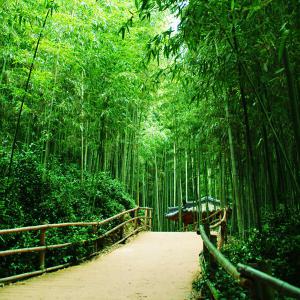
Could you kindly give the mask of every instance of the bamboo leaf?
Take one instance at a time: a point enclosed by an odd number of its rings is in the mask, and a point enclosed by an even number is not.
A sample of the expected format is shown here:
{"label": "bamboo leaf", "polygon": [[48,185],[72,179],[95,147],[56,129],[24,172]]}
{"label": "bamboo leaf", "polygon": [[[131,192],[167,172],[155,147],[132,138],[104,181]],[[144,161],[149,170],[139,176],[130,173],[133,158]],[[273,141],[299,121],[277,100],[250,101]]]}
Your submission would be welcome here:
{"label": "bamboo leaf", "polygon": [[286,68],[281,68],[277,70],[276,70],[275,74],[277,74],[282,73],[285,69]]}
{"label": "bamboo leaf", "polygon": [[283,28],[282,27],[282,32],[283,30],[282,36],[280,40],[280,44],[278,52],[278,60],[281,61],[282,59],[283,54],[285,46],[286,46],[286,42],[290,32],[288,31],[290,30],[285,29],[285,24]]}
{"label": "bamboo leaf", "polygon": [[122,38],[123,40],[125,37],[125,30],[126,30],[124,26],[122,26],[119,31],[118,34],[120,34],[121,32]]}
{"label": "bamboo leaf", "polygon": [[135,6],[138,11],[139,8],[139,0],[135,0]]}

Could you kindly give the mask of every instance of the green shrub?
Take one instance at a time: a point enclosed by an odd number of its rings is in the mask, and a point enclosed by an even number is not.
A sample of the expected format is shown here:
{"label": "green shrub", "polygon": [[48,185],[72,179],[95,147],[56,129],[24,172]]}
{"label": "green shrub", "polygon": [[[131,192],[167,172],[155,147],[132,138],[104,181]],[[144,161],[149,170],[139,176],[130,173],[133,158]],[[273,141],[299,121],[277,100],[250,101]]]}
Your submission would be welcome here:
{"label": "green shrub", "polygon": [[[110,177],[108,173],[85,174],[82,182],[79,168],[75,165],[62,164],[56,159],[51,160],[47,170],[44,170],[37,153],[31,150],[15,152],[12,170],[9,179],[7,175],[9,160],[4,151],[0,152],[0,228],[11,228],[50,223],[57,223],[79,221],[100,221],[127,209],[134,207],[134,202],[125,191],[121,183]],[[18,256],[9,256],[0,260],[0,278],[37,269],[38,254],[34,253]],[[49,251],[46,256],[47,267],[68,262],[74,262],[90,253],[92,246],[92,242],[87,245],[78,245],[64,249]],[[48,229],[47,234],[47,244],[55,244],[90,239],[93,235],[91,228],[65,228],[63,229]],[[0,249],[6,249],[39,246],[39,232],[14,234],[0,236]],[[99,229],[99,233],[103,232],[120,221],[117,220]]]}
{"label": "green shrub", "polygon": [[[223,247],[222,252],[234,265],[241,263],[248,265],[266,262],[270,263],[272,275],[297,286],[300,286],[300,279],[299,275],[300,263],[299,259],[300,247],[300,229],[299,210],[292,211],[285,208],[281,208],[274,213],[269,213],[264,216],[263,223],[263,229],[261,233],[254,229],[248,232],[247,239],[243,240],[233,237],[229,238],[229,243]],[[219,267],[216,273],[213,281],[216,288],[223,293],[221,299],[247,299],[247,292],[237,285],[235,281],[221,268]],[[194,284],[194,288],[199,290],[205,287],[206,281],[210,274],[206,274],[206,277],[197,280]],[[281,295],[278,299],[283,299]]]}

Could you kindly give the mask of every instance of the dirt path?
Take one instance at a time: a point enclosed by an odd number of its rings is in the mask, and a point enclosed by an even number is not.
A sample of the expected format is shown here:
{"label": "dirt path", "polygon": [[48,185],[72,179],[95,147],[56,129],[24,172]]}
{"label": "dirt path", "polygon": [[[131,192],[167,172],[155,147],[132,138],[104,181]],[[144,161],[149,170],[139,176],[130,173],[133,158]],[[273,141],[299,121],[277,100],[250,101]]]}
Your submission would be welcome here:
{"label": "dirt path", "polygon": [[163,233],[147,232],[139,235],[136,239],[106,255],[78,266],[43,275],[20,283],[0,288],[0,300],[37,299],[48,300],[61,299],[112,300],[135,299],[168,300],[181,300],[188,299],[193,278],[198,269],[198,255],[202,247],[201,238],[194,233]]}

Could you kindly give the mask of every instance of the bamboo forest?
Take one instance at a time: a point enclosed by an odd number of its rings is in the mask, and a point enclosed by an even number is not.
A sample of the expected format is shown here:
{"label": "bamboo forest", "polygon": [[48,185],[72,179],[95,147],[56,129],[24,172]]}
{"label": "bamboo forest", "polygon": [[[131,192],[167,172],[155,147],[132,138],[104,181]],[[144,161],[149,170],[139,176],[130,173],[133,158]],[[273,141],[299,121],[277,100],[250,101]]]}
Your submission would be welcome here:
{"label": "bamboo forest", "polygon": [[155,299],[160,300],[211,299],[300,299],[300,7],[299,0],[74,0],[0,0],[0,299]]}

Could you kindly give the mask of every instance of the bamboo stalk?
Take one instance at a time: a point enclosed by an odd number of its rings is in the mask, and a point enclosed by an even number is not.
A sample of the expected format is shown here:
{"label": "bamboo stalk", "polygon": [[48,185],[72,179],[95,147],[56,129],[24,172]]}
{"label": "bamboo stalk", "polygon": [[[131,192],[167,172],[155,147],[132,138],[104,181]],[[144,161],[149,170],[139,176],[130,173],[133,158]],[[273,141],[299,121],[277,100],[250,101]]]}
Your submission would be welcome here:
{"label": "bamboo stalk", "polygon": [[28,92],[32,75],[34,68],[34,66],[39,48],[41,42],[48,18],[52,13],[54,8],[50,7],[47,11],[46,15],[44,19],[43,24],[38,37],[33,56],[30,66],[25,86],[25,92],[22,97],[21,101],[21,105],[19,109],[18,114],[16,126],[11,151],[9,164],[8,171],[8,177],[10,177],[11,173],[14,154],[17,142],[17,138],[19,133],[20,126],[22,113],[26,97],[27,92]]}

